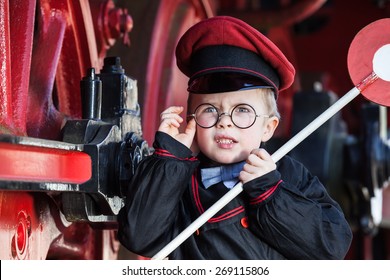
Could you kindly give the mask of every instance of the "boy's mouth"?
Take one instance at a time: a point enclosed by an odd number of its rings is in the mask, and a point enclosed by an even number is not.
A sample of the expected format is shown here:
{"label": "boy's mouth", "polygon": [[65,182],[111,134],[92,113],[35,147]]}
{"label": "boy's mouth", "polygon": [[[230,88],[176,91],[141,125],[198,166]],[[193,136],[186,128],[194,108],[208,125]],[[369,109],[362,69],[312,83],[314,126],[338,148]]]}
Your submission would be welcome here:
{"label": "boy's mouth", "polygon": [[229,139],[218,139],[215,141],[219,144],[233,144],[234,142],[233,140]]}
{"label": "boy's mouth", "polygon": [[224,136],[220,135],[221,136],[216,136],[215,139],[216,143],[219,144],[225,145],[226,144],[233,144],[238,142],[233,138],[228,136]]}

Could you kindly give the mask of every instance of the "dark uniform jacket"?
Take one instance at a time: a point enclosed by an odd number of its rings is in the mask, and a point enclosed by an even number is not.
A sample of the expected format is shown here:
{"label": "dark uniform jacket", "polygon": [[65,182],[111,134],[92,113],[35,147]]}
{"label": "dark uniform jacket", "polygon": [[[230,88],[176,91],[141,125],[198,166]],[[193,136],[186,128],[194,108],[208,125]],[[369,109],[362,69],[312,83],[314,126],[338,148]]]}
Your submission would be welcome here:
{"label": "dark uniform jacket", "polygon": [[[324,187],[303,165],[286,156],[277,163],[277,170],[255,179],[243,185],[243,191],[169,255],[169,259],[344,259],[352,238],[351,230],[338,204],[329,196]],[[118,214],[119,228],[118,235],[120,242],[132,252],[147,257],[153,256],[187,227],[229,190],[221,182],[206,189],[203,187],[198,170],[200,162],[197,158],[192,157],[189,149],[165,133],[157,132],[154,145],[155,152],[140,163],[130,184],[125,205]]]}

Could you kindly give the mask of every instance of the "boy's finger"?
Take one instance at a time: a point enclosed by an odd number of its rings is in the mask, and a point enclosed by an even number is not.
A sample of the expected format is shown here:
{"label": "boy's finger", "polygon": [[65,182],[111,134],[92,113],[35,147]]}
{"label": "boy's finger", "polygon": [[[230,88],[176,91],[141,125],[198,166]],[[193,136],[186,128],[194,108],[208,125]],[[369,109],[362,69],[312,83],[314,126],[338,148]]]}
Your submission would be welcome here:
{"label": "boy's finger", "polygon": [[195,134],[196,130],[196,123],[194,119],[191,119],[187,124],[186,128],[184,133],[192,137],[193,138]]}
{"label": "boy's finger", "polygon": [[180,114],[182,112],[184,108],[181,106],[172,106],[168,108],[161,113],[160,116],[162,118],[165,116],[163,115],[172,114]]}
{"label": "boy's finger", "polygon": [[260,149],[254,149],[251,153],[259,157],[260,159],[267,160],[271,159],[271,155],[264,149],[262,148],[258,148]]}

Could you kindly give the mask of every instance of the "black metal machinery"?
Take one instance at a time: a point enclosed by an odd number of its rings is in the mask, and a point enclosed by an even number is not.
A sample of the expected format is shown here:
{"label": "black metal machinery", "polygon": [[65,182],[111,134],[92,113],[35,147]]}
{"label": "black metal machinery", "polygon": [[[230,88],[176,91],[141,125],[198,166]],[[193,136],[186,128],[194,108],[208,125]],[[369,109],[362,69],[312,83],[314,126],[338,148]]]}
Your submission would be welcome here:
{"label": "black metal machinery", "polygon": [[88,75],[82,79],[80,83],[82,103],[82,119],[68,120],[62,130],[62,141],[56,141],[9,135],[0,135],[0,141],[16,144],[64,150],[84,152],[90,156],[92,164],[92,177],[83,184],[73,184],[57,182],[25,182],[21,181],[7,182],[0,182],[0,189],[9,190],[46,192],[53,198],[67,221],[72,222],[89,222],[93,227],[102,228],[116,228],[116,215],[123,206],[127,187],[136,167],[142,158],[150,154],[150,149],[146,141],[142,139],[141,116],[138,101],[137,82],[126,75],[124,70],[121,66],[119,57],[107,57],[104,61],[104,66],[98,75],[94,68],[88,69]]}

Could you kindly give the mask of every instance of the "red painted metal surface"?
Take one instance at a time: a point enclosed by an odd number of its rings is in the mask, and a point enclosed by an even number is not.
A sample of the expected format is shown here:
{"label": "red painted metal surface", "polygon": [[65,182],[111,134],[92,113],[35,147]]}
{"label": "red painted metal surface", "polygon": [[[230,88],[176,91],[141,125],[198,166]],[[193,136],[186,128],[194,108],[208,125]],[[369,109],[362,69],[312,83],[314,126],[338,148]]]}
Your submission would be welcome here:
{"label": "red painted metal surface", "polygon": [[10,29],[10,34],[13,36],[10,61],[12,61],[11,69],[12,73],[11,79],[12,87],[12,113],[14,128],[20,135],[26,135],[26,118],[28,102],[28,89],[30,77],[31,56],[32,54],[34,19],[35,16],[36,0],[29,1],[15,0],[10,2],[10,7],[9,11],[11,20]]}
{"label": "red painted metal surface", "polygon": [[[129,27],[123,28],[129,18],[125,12],[109,4],[113,1],[71,1],[61,0],[57,1],[43,0],[34,1],[6,0],[0,2],[0,124],[0,133],[28,136],[45,139],[60,139],[60,130],[66,119],[81,117],[81,107],[79,83],[87,68],[92,67],[100,68],[106,52],[98,48],[95,33],[95,21],[99,20],[109,25],[102,28],[112,30],[115,20],[106,20],[109,10],[98,19],[93,19],[92,10],[103,5],[121,14],[121,19],[126,22],[119,26],[121,32],[129,32]],[[60,194],[54,194],[1,191],[0,199],[0,259],[92,259],[115,258],[119,247],[113,230],[96,230],[87,224],[66,222],[59,210]],[[81,183],[90,177],[90,158],[79,152],[61,151],[35,147],[17,147],[2,143],[0,151],[2,179],[16,181],[28,180],[33,181],[53,181]],[[111,34],[110,42],[112,45],[121,33]],[[60,169],[55,171],[53,164]]]}
{"label": "red painted metal surface", "polygon": [[52,215],[50,215],[50,202],[49,197],[39,194],[19,192],[0,192],[1,219],[0,226],[0,237],[2,249],[0,253],[0,259],[45,259],[52,240],[60,235],[60,230],[54,225],[56,224]]}
{"label": "red painted metal surface", "polygon": [[86,154],[82,152],[47,148],[5,143],[0,143],[0,180],[36,182],[53,182],[75,184],[80,184],[84,183],[90,179],[92,174],[92,165],[91,158]]}
{"label": "red painted metal surface", "polygon": [[98,53],[99,57],[104,57],[106,53],[114,44],[120,36],[124,44],[128,46],[130,45],[130,39],[127,33],[132,30],[133,26],[133,22],[132,18],[128,13],[127,9],[116,8],[114,2],[111,0],[109,1],[101,1],[97,4],[90,4],[91,6],[92,19],[94,23],[94,27],[96,38],[96,44],[98,49]]}
{"label": "red painted metal surface", "polygon": [[40,8],[37,19],[37,25],[41,27],[37,31],[35,35],[31,63],[27,113],[28,117],[26,121],[28,136],[50,139],[58,139],[60,130],[64,119],[64,115],[58,111],[53,102],[53,90],[58,62],[62,47],[67,24],[66,11],[55,9],[51,7],[50,3],[44,3],[44,1],[40,1]]}
{"label": "red painted metal surface", "polygon": [[10,47],[10,43],[9,39],[10,35],[9,24],[9,5],[8,1],[0,1],[0,48],[1,52],[0,59],[0,77],[1,81],[0,94],[0,132],[7,132],[12,130],[12,120],[11,97],[11,78]]}

